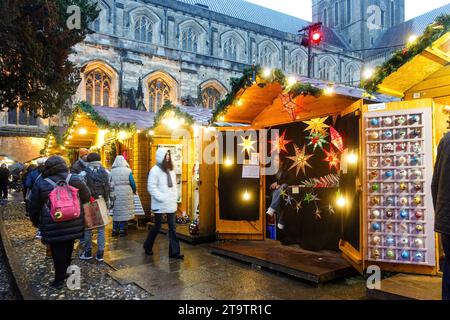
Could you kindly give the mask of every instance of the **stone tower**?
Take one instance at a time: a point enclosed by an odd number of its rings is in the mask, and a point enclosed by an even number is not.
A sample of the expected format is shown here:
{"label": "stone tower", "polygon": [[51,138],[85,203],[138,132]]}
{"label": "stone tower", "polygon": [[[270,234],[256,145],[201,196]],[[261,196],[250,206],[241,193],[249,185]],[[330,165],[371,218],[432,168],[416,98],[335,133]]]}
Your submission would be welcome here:
{"label": "stone tower", "polygon": [[321,21],[327,26],[335,29],[340,36],[344,38],[351,47],[356,50],[370,48],[372,48],[378,37],[385,31],[405,21],[405,0],[312,0],[312,4],[313,22]]}

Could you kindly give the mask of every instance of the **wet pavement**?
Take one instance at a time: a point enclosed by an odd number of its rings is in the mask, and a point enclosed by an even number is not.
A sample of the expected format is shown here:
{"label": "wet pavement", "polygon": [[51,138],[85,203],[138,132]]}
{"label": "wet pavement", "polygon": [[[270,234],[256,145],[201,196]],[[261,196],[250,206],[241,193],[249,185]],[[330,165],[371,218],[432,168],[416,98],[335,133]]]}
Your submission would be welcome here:
{"label": "wet pavement", "polygon": [[366,299],[365,279],[360,275],[333,282],[318,287],[281,274],[253,267],[241,262],[211,254],[207,244],[195,246],[181,242],[182,253],[186,254],[183,261],[168,258],[168,238],[159,234],[155,244],[153,256],[146,256],[141,247],[147,232],[130,229],[130,234],[124,238],[111,238],[109,231],[105,253],[105,263],[99,263],[94,260],[86,262],[78,259],[79,250],[75,253],[73,263],[81,268],[82,282],[80,290],[73,291],[66,289],[59,291],[50,290],[48,286],[53,276],[52,260],[45,259],[45,246],[38,240],[34,239],[35,230],[24,215],[22,206],[16,203],[15,205],[10,204],[5,214],[6,219],[4,223],[11,241],[19,256],[35,293],[43,299],[148,299],[152,300],[179,299],[201,300],[214,299],[251,300],[274,300],[278,299],[301,300],[355,300]]}

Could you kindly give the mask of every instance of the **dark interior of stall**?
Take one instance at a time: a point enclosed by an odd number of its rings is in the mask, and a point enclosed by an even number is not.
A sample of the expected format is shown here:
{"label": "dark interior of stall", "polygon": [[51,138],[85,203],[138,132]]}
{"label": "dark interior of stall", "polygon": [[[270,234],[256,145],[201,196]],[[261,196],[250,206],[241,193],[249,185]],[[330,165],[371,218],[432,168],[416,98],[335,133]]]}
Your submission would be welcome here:
{"label": "dark interior of stall", "polygon": [[[276,227],[276,230],[268,230],[268,236],[275,234],[275,238],[285,245],[297,245],[306,250],[314,251],[331,250],[338,251],[339,243],[341,239],[346,241],[356,248],[359,248],[360,220],[359,222],[360,195],[357,191],[355,181],[358,177],[359,167],[350,168],[344,173],[339,171],[325,160],[328,156],[326,152],[334,151],[340,159],[342,149],[359,151],[359,117],[354,113],[342,117],[330,117],[324,122],[328,127],[324,128],[322,144],[316,145],[315,151],[311,138],[312,131],[308,130],[308,124],[304,122],[297,122],[270,128],[279,130],[279,135],[285,134],[284,139],[289,142],[285,145],[287,152],[280,152],[280,161],[284,164],[284,182],[290,186],[303,186],[295,190],[289,187],[282,198],[280,211],[272,218],[267,219],[268,228]],[[293,158],[296,154],[294,145],[298,146],[298,151],[302,151],[305,145],[305,155],[311,156],[307,161],[310,166],[305,165],[305,175],[301,167],[296,175],[297,167]],[[306,183],[312,179],[330,176],[338,176],[340,181],[338,186],[334,184],[328,184],[316,186]],[[272,194],[270,187],[273,182],[277,181],[276,175],[272,176],[266,176],[266,209],[270,206]],[[343,146],[340,151],[331,141],[330,127],[334,128],[342,138]],[[341,208],[336,205],[336,199],[342,195],[347,201],[345,208]],[[284,226],[283,230],[277,227],[280,223]],[[269,129],[268,136],[268,142],[271,138]]]}

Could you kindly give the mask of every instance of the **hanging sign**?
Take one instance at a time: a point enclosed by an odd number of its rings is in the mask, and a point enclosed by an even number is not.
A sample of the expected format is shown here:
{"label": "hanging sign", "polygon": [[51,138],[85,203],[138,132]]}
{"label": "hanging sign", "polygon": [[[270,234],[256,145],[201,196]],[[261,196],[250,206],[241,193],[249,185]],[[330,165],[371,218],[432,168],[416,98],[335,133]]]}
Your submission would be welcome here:
{"label": "hanging sign", "polygon": [[257,179],[261,178],[260,177],[260,167],[257,165],[243,165],[242,174],[242,178]]}

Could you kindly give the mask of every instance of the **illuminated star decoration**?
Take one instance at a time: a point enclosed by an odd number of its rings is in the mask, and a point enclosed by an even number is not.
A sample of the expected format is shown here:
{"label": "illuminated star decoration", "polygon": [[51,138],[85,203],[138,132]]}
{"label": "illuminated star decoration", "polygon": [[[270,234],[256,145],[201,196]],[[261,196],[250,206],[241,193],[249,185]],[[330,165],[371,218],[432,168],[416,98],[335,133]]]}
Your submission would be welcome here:
{"label": "illuminated star decoration", "polygon": [[323,150],[323,148],[324,144],[328,144],[329,143],[325,140],[328,136],[328,134],[316,133],[312,133],[311,135],[306,138],[311,141],[308,144],[308,146],[313,146],[313,151],[315,151],[317,147],[318,147]]}
{"label": "illuminated star decoration", "polygon": [[320,133],[324,135],[325,135],[326,131],[326,128],[330,127],[324,122],[329,118],[327,117],[323,117],[325,118],[316,118],[309,121],[305,121],[303,122],[309,126],[303,131],[311,131],[311,134],[316,133]]}
{"label": "illuminated star decoration", "polygon": [[330,127],[330,131],[331,141],[334,146],[341,152],[345,151],[344,150],[343,141],[342,137],[337,130],[336,130],[332,127]]}
{"label": "illuminated star decoration", "polygon": [[284,199],[287,195],[285,188],[284,190],[283,188],[280,192],[280,196]]}
{"label": "illuminated star decoration", "polygon": [[283,105],[283,110],[287,112],[290,116],[293,121],[295,121],[297,118],[297,110],[301,109],[291,98],[288,94],[280,94],[279,96]]}
{"label": "illuminated star decoration", "polygon": [[242,141],[242,143],[238,145],[242,147],[242,150],[243,154],[246,150],[249,154],[250,152],[251,151],[255,151],[255,149],[253,145],[254,143],[255,145],[256,141],[251,140],[251,136],[245,138],[243,137],[241,137]]}
{"label": "illuminated star decoration", "polygon": [[322,219],[321,214],[321,210],[318,208],[316,208],[316,210],[314,214],[314,215],[316,219],[316,220],[321,219]]}
{"label": "illuminated star decoration", "polygon": [[298,146],[294,144],[295,151],[296,155],[291,157],[286,157],[289,159],[295,162],[294,163],[289,169],[290,170],[296,167],[296,175],[297,177],[300,170],[301,169],[302,170],[304,175],[306,175],[305,165],[311,168],[313,167],[307,162],[314,155],[305,155],[306,150],[306,146],[304,145],[302,150],[300,150]]}
{"label": "illuminated star decoration", "polygon": [[302,206],[302,202],[300,201],[298,202],[296,202],[296,209],[298,214],[300,210],[300,209],[304,208]]}
{"label": "illuminated star decoration", "polygon": [[329,162],[329,166],[330,172],[333,167],[335,167],[338,173],[339,171],[339,169],[340,161],[337,154],[333,149],[334,148],[330,146],[330,151],[323,150],[326,155],[326,158],[322,161]]}
{"label": "illuminated star decoration", "polygon": [[304,198],[303,201],[308,203],[309,204],[313,201],[320,201],[320,199],[314,194],[309,192],[307,193],[306,193]]}
{"label": "illuminated star decoration", "polygon": [[276,136],[275,140],[271,140],[270,142],[272,146],[271,153],[272,155],[275,150],[278,154],[279,153],[283,152],[288,153],[287,148],[286,150],[286,145],[293,142],[291,140],[287,140],[285,139],[286,131],[286,129],[281,136],[280,138],[278,135],[278,133],[276,133]]}
{"label": "illuminated star decoration", "polygon": [[289,194],[285,200],[286,201],[286,205],[292,205],[292,201],[294,200]]}
{"label": "illuminated star decoration", "polygon": [[334,215],[335,213],[333,206],[330,204],[329,203],[329,208],[328,208],[330,215]]}

